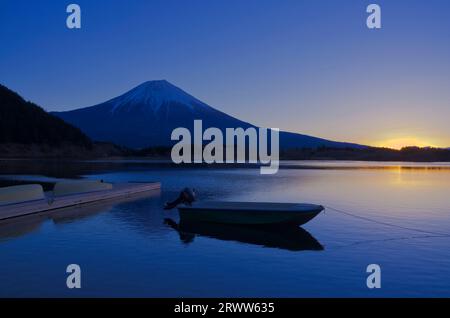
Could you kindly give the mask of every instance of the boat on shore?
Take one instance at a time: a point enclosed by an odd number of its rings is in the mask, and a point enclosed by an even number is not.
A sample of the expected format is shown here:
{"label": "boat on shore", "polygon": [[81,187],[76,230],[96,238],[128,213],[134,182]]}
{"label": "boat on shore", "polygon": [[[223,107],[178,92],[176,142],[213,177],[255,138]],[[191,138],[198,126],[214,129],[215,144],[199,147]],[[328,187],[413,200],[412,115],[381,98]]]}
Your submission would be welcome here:
{"label": "boat on shore", "polygon": [[189,221],[215,223],[230,224],[253,225],[282,224],[287,224],[302,225],[308,222],[324,210],[323,206],[319,205],[303,203],[245,202],[209,201],[201,201],[188,204],[183,204],[178,206],[180,217],[180,221]]}

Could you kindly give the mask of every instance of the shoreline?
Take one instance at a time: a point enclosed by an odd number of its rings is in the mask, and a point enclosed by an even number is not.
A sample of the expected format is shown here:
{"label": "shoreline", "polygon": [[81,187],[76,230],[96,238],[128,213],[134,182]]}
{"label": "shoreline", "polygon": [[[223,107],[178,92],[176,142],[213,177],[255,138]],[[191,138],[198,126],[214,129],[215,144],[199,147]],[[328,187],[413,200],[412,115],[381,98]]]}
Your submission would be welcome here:
{"label": "shoreline", "polygon": [[[131,156],[94,157],[73,157],[43,156],[26,156],[22,157],[18,156],[0,157],[0,161],[54,161],[69,162],[73,161],[78,162],[91,162],[96,163],[107,162],[150,163],[172,164],[175,166],[228,166],[232,167],[237,166],[252,166],[257,167],[262,166],[262,164],[246,163],[215,163],[209,164],[204,162],[200,163],[187,163],[175,164],[170,158],[164,157]],[[291,161],[308,162],[332,162],[347,163],[360,162],[365,163],[369,162],[378,163],[413,163],[436,164],[450,164],[450,160],[439,161],[429,160],[413,160],[391,159],[363,159],[329,158],[309,158],[311,159],[302,158],[298,159],[294,158],[279,158],[280,163],[293,162]]]}

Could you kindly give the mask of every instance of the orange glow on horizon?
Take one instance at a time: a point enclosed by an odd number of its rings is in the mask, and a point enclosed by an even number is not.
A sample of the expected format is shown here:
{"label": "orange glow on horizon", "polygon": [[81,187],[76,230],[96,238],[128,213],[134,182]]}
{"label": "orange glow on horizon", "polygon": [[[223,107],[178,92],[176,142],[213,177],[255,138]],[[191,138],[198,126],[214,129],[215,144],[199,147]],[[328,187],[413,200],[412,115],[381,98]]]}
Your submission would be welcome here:
{"label": "orange glow on horizon", "polygon": [[415,146],[418,147],[440,147],[433,144],[435,143],[425,141],[415,137],[401,137],[397,138],[394,138],[381,141],[374,143],[375,146],[388,148],[395,149],[399,150],[405,147]]}

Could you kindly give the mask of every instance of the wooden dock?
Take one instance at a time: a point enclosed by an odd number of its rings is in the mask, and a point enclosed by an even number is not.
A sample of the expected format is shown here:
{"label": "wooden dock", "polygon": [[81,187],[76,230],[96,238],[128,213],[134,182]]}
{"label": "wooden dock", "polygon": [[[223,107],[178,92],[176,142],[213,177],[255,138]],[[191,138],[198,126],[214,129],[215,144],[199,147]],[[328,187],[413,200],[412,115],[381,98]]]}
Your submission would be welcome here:
{"label": "wooden dock", "polygon": [[151,183],[120,183],[114,184],[112,189],[85,193],[81,193],[62,196],[52,197],[50,196],[45,199],[25,202],[0,206],[0,220],[49,211],[96,202],[104,200],[114,199],[122,197],[126,197],[145,192],[160,189],[161,186],[159,182],[153,182]]}

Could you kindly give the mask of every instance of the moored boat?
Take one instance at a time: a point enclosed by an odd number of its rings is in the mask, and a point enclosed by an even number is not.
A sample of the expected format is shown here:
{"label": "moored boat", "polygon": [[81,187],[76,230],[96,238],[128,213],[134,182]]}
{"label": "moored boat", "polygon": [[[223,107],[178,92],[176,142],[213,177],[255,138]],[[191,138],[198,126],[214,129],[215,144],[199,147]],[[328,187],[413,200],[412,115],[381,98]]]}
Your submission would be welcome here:
{"label": "moored boat", "polygon": [[183,204],[178,206],[181,221],[197,221],[214,223],[259,225],[270,224],[292,224],[301,225],[306,223],[312,219],[324,210],[324,206],[305,203],[292,203],[238,202],[214,201],[205,201],[203,202],[194,202],[190,204]]}

